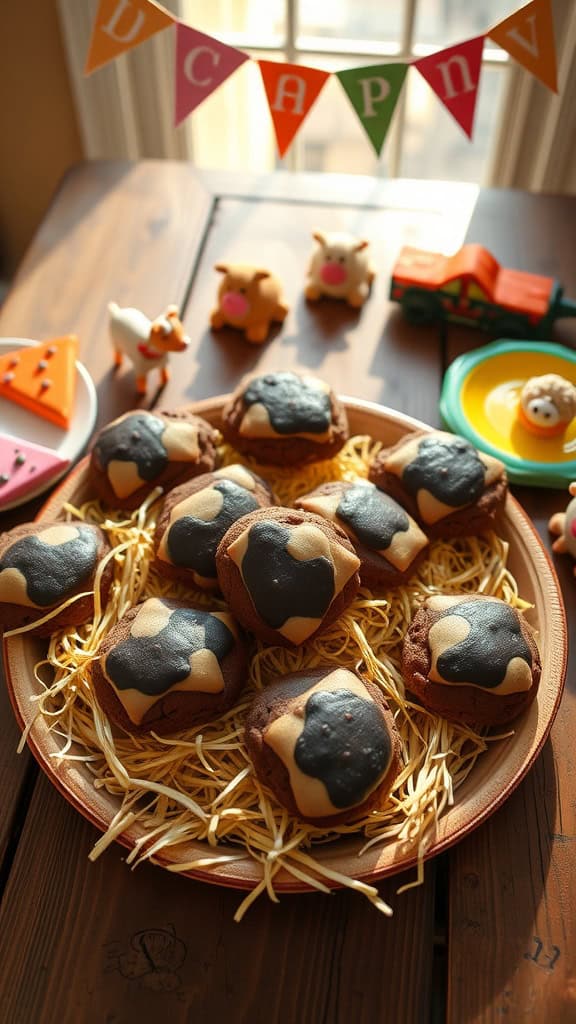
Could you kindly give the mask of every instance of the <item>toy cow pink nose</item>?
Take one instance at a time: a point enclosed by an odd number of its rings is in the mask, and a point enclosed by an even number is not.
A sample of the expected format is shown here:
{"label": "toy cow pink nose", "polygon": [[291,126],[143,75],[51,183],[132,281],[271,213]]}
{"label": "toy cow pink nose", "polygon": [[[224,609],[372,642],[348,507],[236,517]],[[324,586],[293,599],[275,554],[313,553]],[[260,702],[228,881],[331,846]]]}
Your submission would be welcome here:
{"label": "toy cow pink nose", "polygon": [[221,308],[226,315],[234,317],[241,317],[245,315],[249,308],[249,304],[245,296],[235,291],[230,291],[224,293],[221,299]]}
{"label": "toy cow pink nose", "polygon": [[321,269],[321,277],[324,283],[331,285],[338,285],[343,283],[347,277],[347,273],[345,267],[340,264],[331,262],[326,262]]}

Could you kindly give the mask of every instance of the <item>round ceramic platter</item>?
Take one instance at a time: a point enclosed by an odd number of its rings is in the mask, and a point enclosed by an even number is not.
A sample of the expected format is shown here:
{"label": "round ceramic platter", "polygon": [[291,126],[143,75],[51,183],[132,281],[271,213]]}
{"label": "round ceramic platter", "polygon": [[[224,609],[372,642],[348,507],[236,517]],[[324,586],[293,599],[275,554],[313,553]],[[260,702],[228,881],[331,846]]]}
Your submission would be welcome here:
{"label": "round ceramic platter", "polygon": [[[69,463],[75,462],[87,446],[95,426],[97,413],[97,393],[90,375],[81,362],[76,362],[77,378],[74,408],[69,429],[64,430],[45,419],[35,415],[16,403],[0,396],[0,431],[25,441],[42,445],[50,449]],[[67,471],[65,466],[52,476],[42,481],[37,487],[22,494],[12,501],[0,504],[0,511],[5,511],[25,503],[49,489]],[[28,339],[14,338],[0,338],[0,355],[22,347],[30,347],[39,343]]]}
{"label": "round ceramic platter", "polygon": [[516,417],[520,390],[530,377],[554,372],[576,384],[576,352],[554,343],[499,340],[456,358],[445,374],[440,402],[441,417],[448,428],[466,438],[478,448],[504,461],[510,481],[520,484],[563,489],[576,479],[576,418],[560,438],[539,439],[524,428]]}
{"label": "round ceramic platter", "polygon": [[[524,716],[514,723],[514,737],[491,743],[456,794],[456,803],[440,819],[435,838],[426,855],[433,856],[469,834],[498,808],[526,774],[545,741],[560,702],[565,675],[567,644],[565,618],[559,585],[549,559],[528,517],[513,498],[509,496],[499,531],[510,543],[510,568],[518,580],[522,596],[535,606],[526,615],[539,634],[543,669],[538,695]],[[92,776],[81,762],[67,761],[59,764],[54,757],[59,748],[45,721],[36,719],[28,735],[28,744],[48,777],[78,811],[104,831],[120,807],[116,797],[94,788]],[[393,844],[371,847],[359,858],[363,837],[346,837],[311,850],[317,861],[336,871],[369,882],[417,865],[415,851]],[[42,655],[43,641],[21,635],[3,642],[7,680],[13,706],[21,727],[29,726],[33,718],[34,666]],[[419,422],[372,404],[345,399],[352,433],[368,434],[390,446],[413,429],[429,429]],[[241,889],[251,889],[261,878],[258,864],[247,855],[243,859],[212,867],[187,870],[188,875],[209,882]],[[39,518],[54,518],[67,500],[79,503],[90,497],[86,459],[69,476],[41,511]],[[156,862],[165,865],[201,860],[215,849],[197,840],[163,852]],[[223,397],[197,403],[195,411],[218,426]],[[307,887],[287,874],[278,874],[274,881],[276,891],[306,891]],[[144,832],[137,822],[118,839],[130,849]]]}

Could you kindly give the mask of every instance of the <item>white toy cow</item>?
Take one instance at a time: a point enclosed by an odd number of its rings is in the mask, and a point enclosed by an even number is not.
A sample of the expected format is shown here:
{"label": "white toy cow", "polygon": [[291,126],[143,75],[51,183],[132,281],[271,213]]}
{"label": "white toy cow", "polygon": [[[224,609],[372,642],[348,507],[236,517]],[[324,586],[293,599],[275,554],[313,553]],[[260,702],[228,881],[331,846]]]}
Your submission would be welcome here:
{"label": "white toy cow", "polygon": [[138,309],[130,307],[122,308],[112,301],[108,307],[110,315],[109,327],[115,354],[115,365],[120,366],[125,355],[131,360],[136,376],[136,389],[139,394],[145,394],[147,385],[147,376],[150,371],[156,369],[160,371],[162,385],[166,384],[169,378],[168,362],[169,352],[185,350],[190,341],[178,316],[178,308],[173,305],[168,306],[165,312],[152,321]]}
{"label": "white toy cow", "polygon": [[[572,497],[564,513],[556,513],[549,519],[548,529],[557,538],[552,545],[553,552],[562,553],[568,553],[576,560],[576,480],[569,485],[569,492]],[[573,572],[576,576],[576,566]]]}
{"label": "white toy cow", "polygon": [[360,308],[368,297],[371,284],[375,275],[366,251],[369,243],[345,233],[314,231],[313,238],[319,243],[312,256],[305,291],[307,300],[315,301],[324,296],[346,300],[351,307]]}

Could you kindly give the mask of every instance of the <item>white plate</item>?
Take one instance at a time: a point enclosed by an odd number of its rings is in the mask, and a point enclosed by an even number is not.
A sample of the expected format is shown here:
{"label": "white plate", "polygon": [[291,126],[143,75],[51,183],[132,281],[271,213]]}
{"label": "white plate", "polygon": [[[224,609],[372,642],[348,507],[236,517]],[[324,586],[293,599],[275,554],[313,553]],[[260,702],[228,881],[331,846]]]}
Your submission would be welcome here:
{"label": "white plate", "polygon": [[[52,450],[71,464],[81,455],[89,441],[95,425],[97,412],[97,395],[93,380],[82,363],[76,361],[77,377],[74,407],[69,428],[65,430],[30,412],[23,407],[0,396],[0,431],[32,443],[40,444]],[[4,504],[0,503],[0,511],[5,511],[25,503],[47,490],[70,469],[69,464],[41,483],[37,487]],[[26,347],[41,344],[31,339],[11,338],[0,338],[0,355],[21,347]]]}

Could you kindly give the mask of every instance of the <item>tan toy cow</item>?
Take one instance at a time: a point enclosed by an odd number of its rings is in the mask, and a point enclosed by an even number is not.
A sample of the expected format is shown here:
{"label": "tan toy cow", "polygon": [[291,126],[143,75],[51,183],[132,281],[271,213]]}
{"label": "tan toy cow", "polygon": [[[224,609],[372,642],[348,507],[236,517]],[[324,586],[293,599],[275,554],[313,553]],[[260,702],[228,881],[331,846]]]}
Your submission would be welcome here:
{"label": "tan toy cow", "polygon": [[[548,528],[551,534],[557,538],[552,545],[552,549],[558,553],[568,553],[576,560],[576,480],[569,485],[569,492],[572,498],[564,512],[555,513],[548,522]],[[576,576],[576,565],[573,572]]]}
{"label": "tan toy cow", "polygon": [[314,301],[323,296],[344,299],[353,307],[358,308],[362,306],[368,297],[371,284],[375,275],[366,251],[369,243],[345,233],[315,231],[312,236],[318,243],[311,260],[305,291],[306,299]]}
{"label": "tan toy cow", "polygon": [[211,314],[211,326],[216,329],[228,325],[244,331],[246,338],[249,342],[259,344],[266,341],[273,321],[283,322],[288,313],[289,308],[283,298],[282,287],[278,279],[269,271],[252,266],[240,264],[224,264],[220,263],[215,266],[215,270],[225,275],[218,290],[218,306]]}

